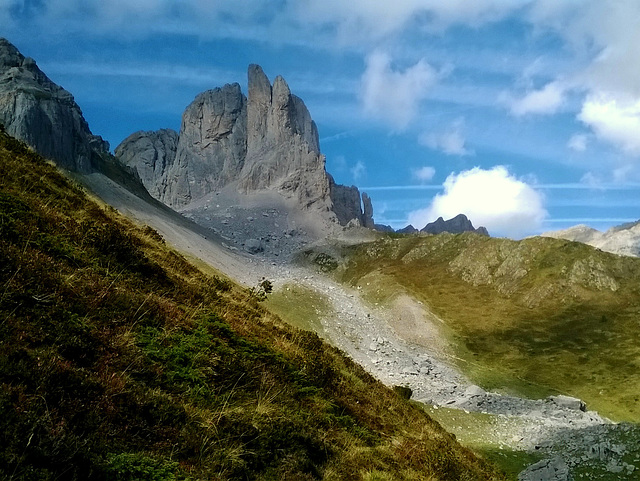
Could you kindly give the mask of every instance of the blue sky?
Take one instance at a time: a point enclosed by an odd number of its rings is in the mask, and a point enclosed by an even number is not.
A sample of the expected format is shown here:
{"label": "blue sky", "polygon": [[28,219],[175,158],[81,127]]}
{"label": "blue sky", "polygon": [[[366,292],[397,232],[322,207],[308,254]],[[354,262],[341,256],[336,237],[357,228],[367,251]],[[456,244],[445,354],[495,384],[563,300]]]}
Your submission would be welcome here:
{"label": "blue sky", "polygon": [[402,227],[410,221],[420,228],[441,214],[446,218],[461,212],[496,235],[519,237],[582,223],[601,229],[640,218],[640,37],[640,3],[636,0],[396,0],[392,3],[367,0],[249,0],[223,1],[189,0],[0,0],[0,31],[26,55],[31,56],[52,79],[74,94],[93,131],[107,139],[113,148],[134,130],[179,129],[181,113],[198,92],[238,81],[246,92],[246,69],[249,63],[259,63],[271,79],[283,74],[293,92],[304,100],[318,126],[327,169],[340,183],[356,185],[372,196],[376,222]]}

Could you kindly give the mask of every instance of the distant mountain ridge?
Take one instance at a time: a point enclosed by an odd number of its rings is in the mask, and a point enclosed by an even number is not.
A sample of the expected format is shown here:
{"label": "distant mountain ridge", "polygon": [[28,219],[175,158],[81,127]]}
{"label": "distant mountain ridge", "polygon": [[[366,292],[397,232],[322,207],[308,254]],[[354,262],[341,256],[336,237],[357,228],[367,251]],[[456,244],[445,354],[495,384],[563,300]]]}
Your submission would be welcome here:
{"label": "distant mountain ridge", "polygon": [[325,158],[320,151],[317,127],[303,101],[292,93],[283,77],[277,76],[272,85],[260,66],[251,64],[248,69],[248,96],[244,96],[239,85],[234,83],[199,94],[184,112],[180,132],[165,130],[154,132],[136,132],[123,141],[115,150],[116,157],[125,164],[137,170],[145,186],[153,196],[171,207],[180,208],[233,184],[241,192],[248,194],[265,190],[274,190],[286,197],[296,199],[301,208],[325,212],[343,226],[353,222],[373,229],[373,209],[369,197],[354,186],[349,187],[337,184],[325,169]]}
{"label": "distant mountain ridge", "polygon": [[481,226],[476,229],[468,218],[464,214],[460,214],[455,217],[446,221],[441,216],[435,221],[426,225],[426,226],[419,231],[432,234],[438,234],[444,232],[454,233],[473,232],[481,235],[490,236],[486,228]]}
{"label": "distant mountain ridge", "polygon": [[604,232],[598,230],[587,226],[583,224],[571,227],[564,230],[546,232],[540,235],[546,237],[559,238],[584,243],[611,253],[636,257],[640,257],[640,221],[637,221],[613,227]]}

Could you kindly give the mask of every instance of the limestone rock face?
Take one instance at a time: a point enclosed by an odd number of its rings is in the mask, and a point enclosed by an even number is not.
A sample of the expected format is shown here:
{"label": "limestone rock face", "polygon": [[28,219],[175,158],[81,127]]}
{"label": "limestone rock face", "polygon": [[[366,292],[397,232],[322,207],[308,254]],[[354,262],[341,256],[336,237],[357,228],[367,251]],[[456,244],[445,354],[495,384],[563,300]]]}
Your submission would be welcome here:
{"label": "limestone rock face", "polygon": [[479,234],[488,236],[488,230],[484,227],[474,228],[470,220],[463,214],[460,214],[455,217],[446,221],[441,216],[435,221],[426,225],[421,231],[430,234],[437,234],[447,232],[456,234],[464,232],[475,232]]}
{"label": "limestone rock face", "polygon": [[183,115],[175,161],[168,171],[166,180],[167,188],[161,200],[171,206],[180,207],[224,186],[237,178],[243,165],[246,154],[246,133],[247,119],[246,100],[238,84],[234,83],[199,94],[186,109]]}
{"label": "limestone rock face", "polygon": [[148,132],[138,131],[127,138],[115,149],[115,155],[126,165],[136,170],[139,177],[145,187],[152,196],[159,199],[164,197],[166,189],[166,178],[168,170],[174,164],[178,142],[178,133],[171,129],[164,129],[154,132]]}
{"label": "limestone rock face", "polygon": [[276,191],[285,197],[295,199],[300,207],[325,213],[327,218],[346,226],[349,222],[374,228],[372,202],[366,194],[361,197],[357,188],[337,185],[325,169],[325,158],[320,152],[317,127],[303,101],[291,93],[286,81],[280,76],[275,78],[273,86],[259,65],[250,65],[248,71],[248,98],[243,95],[238,84],[232,84],[202,93],[185,110],[177,143],[165,133],[140,133],[132,135],[116,149],[117,156],[129,166],[135,166],[152,195],[168,205],[180,208],[233,183],[240,192],[248,194],[267,190]]}
{"label": "limestone rock face", "polygon": [[354,186],[347,186],[336,184],[330,177],[330,194],[333,207],[332,209],[341,225],[345,225],[351,220],[356,219],[361,226],[363,224],[362,213],[360,206],[361,201],[358,189]]}
{"label": "limestone rock face", "polygon": [[317,128],[302,100],[292,94],[285,80],[280,76],[276,77],[272,88],[262,69],[257,65],[251,65],[248,72],[247,145],[246,159],[240,177],[239,187],[241,191],[248,192],[266,189],[278,190],[289,197],[296,197],[304,208],[315,206],[323,210],[330,210],[330,182],[325,170],[325,158],[320,154]]}
{"label": "limestone rock face", "polygon": [[70,170],[86,173],[92,171],[92,157],[96,154],[106,154],[109,149],[108,143],[91,133],[79,107],[71,94],[50,80],[38,67],[33,59],[24,57],[7,39],[0,38],[0,120],[9,134],[25,142],[42,155],[56,161],[60,166]]}
{"label": "limestone rock face", "polygon": [[363,223],[364,227],[371,228],[375,228],[375,225],[373,217],[373,208],[371,200],[367,193],[363,192],[362,194],[363,212]]}

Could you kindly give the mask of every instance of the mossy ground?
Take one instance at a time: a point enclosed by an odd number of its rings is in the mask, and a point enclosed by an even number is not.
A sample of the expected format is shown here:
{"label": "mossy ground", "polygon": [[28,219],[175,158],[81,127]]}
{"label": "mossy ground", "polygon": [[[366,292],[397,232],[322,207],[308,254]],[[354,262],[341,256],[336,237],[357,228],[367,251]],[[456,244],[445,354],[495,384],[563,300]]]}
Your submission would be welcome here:
{"label": "mossy ground", "polygon": [[393,479],[464,480],[503,479],[493,468],[456,443],[435,421],[379,383],[335,349],[322,342],[316,334],[288,327],[241,288],[222,278],[204,274],[166,246],[152,229],[136,227],[110,210],[101,208],[54,168],[17,141],[0,133],[0,478],[16,480],[93,479],[139,480],[204,479]]}

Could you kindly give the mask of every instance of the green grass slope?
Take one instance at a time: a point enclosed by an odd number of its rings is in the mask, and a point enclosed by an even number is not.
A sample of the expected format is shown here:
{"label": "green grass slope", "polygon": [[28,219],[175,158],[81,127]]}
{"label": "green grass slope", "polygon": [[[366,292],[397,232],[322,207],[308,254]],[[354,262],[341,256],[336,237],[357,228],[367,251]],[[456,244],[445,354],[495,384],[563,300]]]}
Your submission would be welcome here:
{"label": "green grass slope", "polygon": [[619,420],[640,421],[640,259],[612,255],[579,243],[539,237],[516,241],[465,234],[459,235],[443,234],[436,236],[388,237],[373,243],[352,248],[347,253],[348,261],[339,273],[345,281],[362,287],[373,300],[383,300],[387,293],[402,290],[425,302],[453,331],[453,340],[462,368],[486,388],[510,390],[534,396],[543,396],[557,391],[586,399],[589,407]]}
{"label": "green grass slope", "polygon": [[102,209],[54,168],[18,142],[0,132],[0,479],[29,480],[326,479],[383,479],[468,480],[502,479],[493,469],[461,446],[429,417],[371,378],[359,367],[311,333],[287,327],[240,288],[223,279],[203,274],[165,246],[156,231],[135,227],[108,209]]}

